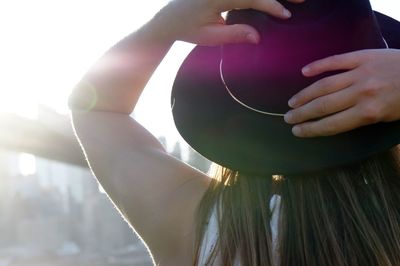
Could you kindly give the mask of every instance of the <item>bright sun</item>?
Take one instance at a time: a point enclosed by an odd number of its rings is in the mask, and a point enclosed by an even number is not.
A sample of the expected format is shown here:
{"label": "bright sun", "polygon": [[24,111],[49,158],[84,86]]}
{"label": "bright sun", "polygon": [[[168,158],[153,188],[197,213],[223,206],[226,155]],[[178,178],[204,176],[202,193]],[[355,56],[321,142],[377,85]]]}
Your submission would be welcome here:
{"label": "bright sun", "polygon": [[66,99],[71,89],[91,64],[110,46],[116,41],[134,30],[152,16],[165,0],[154,1],[138,6],[136,1],[27,1],[16,1],[1,1],[0,6],[0,29],[1,34],[0,65],[0,110],[22,114],[29,117],[35,117],[36,109],[38,104],[45,104],[61,112],[66,112]]}

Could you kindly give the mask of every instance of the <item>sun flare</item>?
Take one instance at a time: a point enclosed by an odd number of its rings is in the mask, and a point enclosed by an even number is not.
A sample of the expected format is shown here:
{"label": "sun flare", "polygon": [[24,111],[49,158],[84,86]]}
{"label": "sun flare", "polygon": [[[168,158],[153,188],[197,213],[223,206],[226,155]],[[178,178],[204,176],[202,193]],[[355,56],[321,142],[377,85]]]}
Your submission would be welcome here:
{"label": "sun flare", "polygon": [[[68,111],[67,99],[71,90],[85,72],[110,46],[123,37],[132,32],[154,15],[168,0],[136,1],[108,0],[104,1],[84,0],[59,1],[43,0],[34,1],[22,0],[0,2],[0,29],[2,40],[0,44],[0,112],[12,112],[33,119],[38,118],[38,105],[45,105],[65,115]],[[178,44],[179,48],[172,51],[165,63],[159,69],[145,91],[134,116],[158,137],[163,134],[177,140],[179,136],[174,128],[169,110],[169,91],[176,69],[192,46]],[[400,13],[395,0],[371,0],[373,7],[377,10],[399,19]]]}

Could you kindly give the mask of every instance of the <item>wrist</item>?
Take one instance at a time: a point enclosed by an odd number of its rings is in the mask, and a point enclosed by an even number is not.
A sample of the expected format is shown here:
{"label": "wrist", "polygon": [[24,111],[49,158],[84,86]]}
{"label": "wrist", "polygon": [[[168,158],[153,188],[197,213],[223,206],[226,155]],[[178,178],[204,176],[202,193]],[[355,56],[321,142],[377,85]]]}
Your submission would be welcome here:
{"label": "wrist", "polygon": [[176,26],[176,18],[177,16],[176,11],[176,7],[170,2],[160,10],[157,13],[154,17],[143,26],[141,30],[150,33],[154,36],[154,40],[158,43],[162,44],[171,45],[176,41],[179,40],[179,29],[177,24]]}

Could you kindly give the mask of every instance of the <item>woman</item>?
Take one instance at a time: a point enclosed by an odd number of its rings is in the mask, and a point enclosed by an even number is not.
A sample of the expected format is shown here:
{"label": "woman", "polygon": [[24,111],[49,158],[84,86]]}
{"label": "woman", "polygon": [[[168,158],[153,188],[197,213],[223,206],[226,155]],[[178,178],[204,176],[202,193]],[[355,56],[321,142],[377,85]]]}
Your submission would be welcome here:
{"label": "woman", "polygon": [[[92,170],[114,203],[147,245],[156,265],[186,265],[202,263],[228,265],[240,262],[244,265],[350,265],[391,265],[400,262],[400,223],[400,215],[396,207],[400,202],[398,195],[400,190],[398,165],[392,152],[386,152],[362,162],[330,171],[321,171],[306,175],[265,177],[250,176],[226,169],[220,170],[219,179],[213,179],[168,155],[160,143],[129,115],[133,110],[144,87],[155,69],[176,40],[208,45],[239,42],[258,43],[260,36],[255,29],[247,25],[225,25],[220,13],[228,10],[250,8],[265,12],[280,19],[290,19],[291,13],[275,0],[226,0],[220,1],[176,0],[171,2],[143,27],[125,38],[108,51],[84,77],[70,97],[74,127]],[[399,82],[398,69],[400,54],[398,50],[377,51],[369,50],[341,56],[340,61],[328,66],[343,68],[339,63],[351,61],[357,64],[343,64],[344,68],[350,68],[354,75],[349,75],[357,81],[356,73],[372,69],[383,90],[374,90],[374,97],[365,97],[365,101],[381,102],[386,107],[372,112],[375,119],[368,119],[371,115],[363,102],[353,102],[366,123],[399,119],[400,113],[390,101],[396,102],[400,98],[397,92]],[[299,107],[323,95],[313,93],[317,84],[296,97],[293,106],[296,112],[286,116],[288,123],[300,123],[314,117]],[[279,224],[279,235],[270,226],[271,215],[269,207],[270,200],[274,194],[281,194],[281,204],[275,204],[274,223]],[[203,239],[209,229],[206,225],[210,215],[217,218],[218,240]],[[310,76],[330,69],[324,61],[311,65],[305,74]],[[343,130],[361,126],[352,115]],[[366,90],[360,83],[360,89],[350,97],[356,98]],[[338,110],[330,108],[324,116],[329,114]],[[291,3],[301,4],[302,0],[290,0]],[[333,91],[339,91],[342,86],[334,86]],[[381,68],[389,61],[391,67]],[[211,217],[210,226],[216,220]]]}

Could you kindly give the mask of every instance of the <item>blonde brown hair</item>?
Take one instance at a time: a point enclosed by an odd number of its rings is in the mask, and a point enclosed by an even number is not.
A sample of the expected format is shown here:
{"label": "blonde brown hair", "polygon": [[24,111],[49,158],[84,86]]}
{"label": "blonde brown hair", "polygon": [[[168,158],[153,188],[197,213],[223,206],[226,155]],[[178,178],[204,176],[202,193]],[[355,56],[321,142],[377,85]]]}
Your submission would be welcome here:
{"label": "blonde brown hair", "polygon": [[[218,238],[214,248],[207,259],[206,265],[212,265],[218,256],[223,265],[233,265],[236,259],[242,266],[277,265],[400,265],[400,178],[398,149],[393,149],[359,162],[345,166],[313,173],[281,176],[252,176],[222,168],[221,167],[216,178],[212,181],[199,206],[197,214],[197,227],[194,260],[194,265],[199,265],[199,259],[203,238],[211,213],[215,209],[218,223]],[[273,195],[280,195],[281,201],[279,208],[278,237],[276,243],[272,244],[270,200]],[[274,256],[279,259],[273,261]]]}

